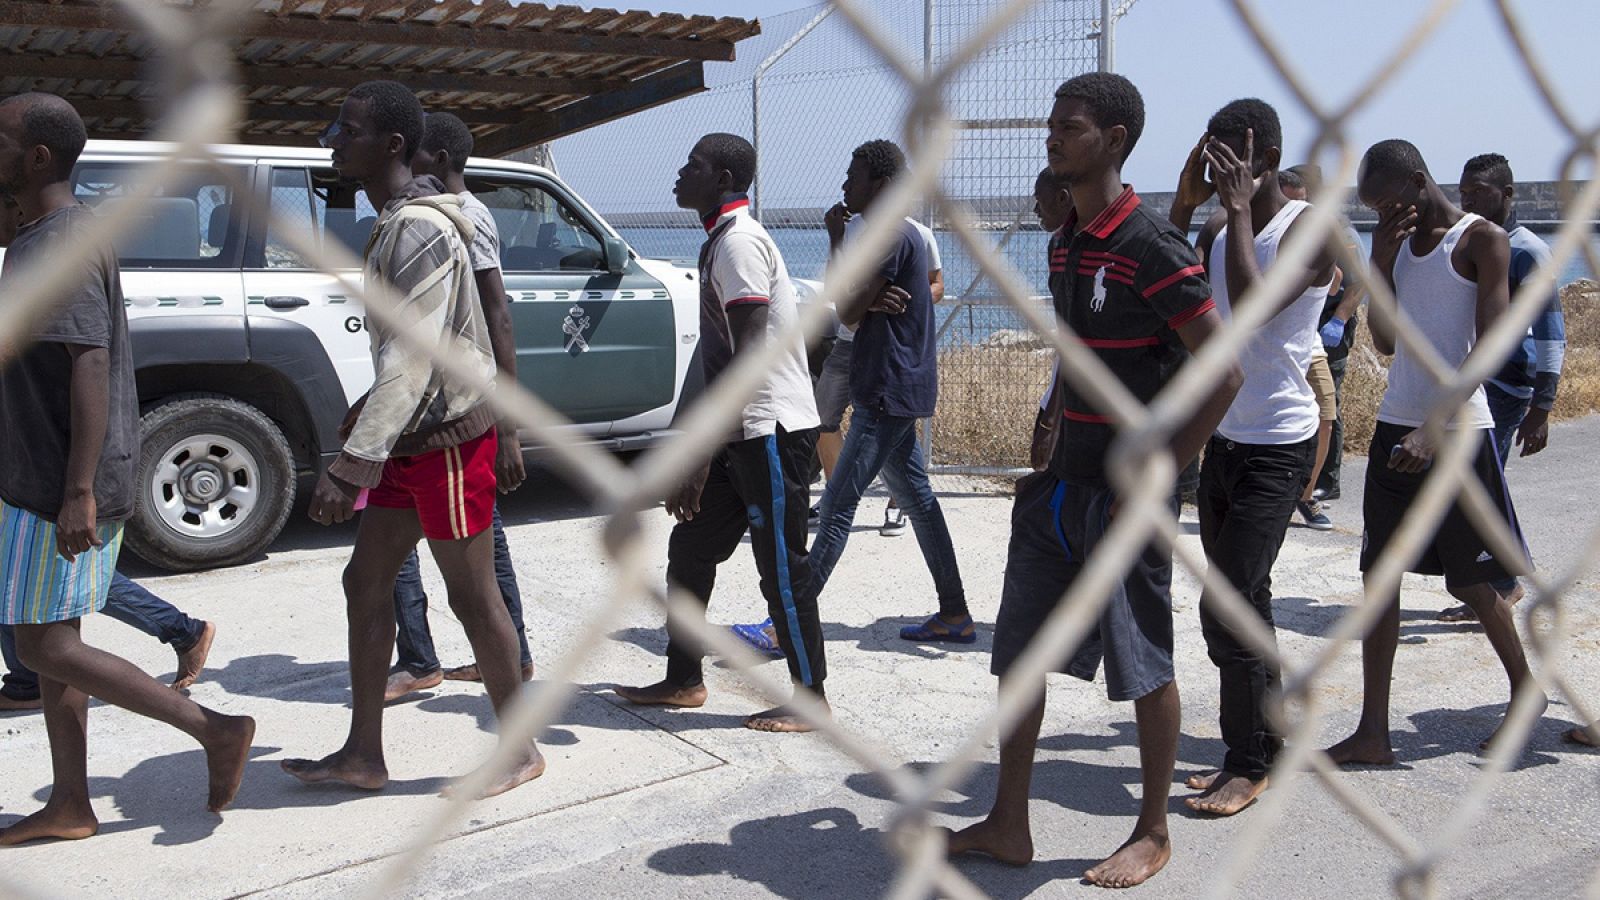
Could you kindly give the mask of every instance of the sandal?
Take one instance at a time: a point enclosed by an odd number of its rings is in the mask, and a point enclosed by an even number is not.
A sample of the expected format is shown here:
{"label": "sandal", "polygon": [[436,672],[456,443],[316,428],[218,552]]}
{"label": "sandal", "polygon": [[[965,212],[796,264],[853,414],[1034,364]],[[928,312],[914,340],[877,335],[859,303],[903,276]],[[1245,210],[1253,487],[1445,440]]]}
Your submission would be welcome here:
{"label": "sandal", "polygon": [[905,640],[919,642],[970,644],[975,643],[977,639],[975,623],[970,615],[965,616],[962,621],[953,625],[943,620],[936,614],[919,625],[902,627],[900,637]]}
{"label": "sandal", "polygon": [[752,624],[738,624],[730,626],[731,633],[742,641],[754,649],[768,655],[781,658],[784,654],[775,637],[775,631],[771,618],[760,623]]}
{"label": "sandal", "polygon": [[1437,617],[1438,621],[1449,623],[1474,622],[1478,620],[1477,616],[1470,607],[1463,604],[1441,611]]}

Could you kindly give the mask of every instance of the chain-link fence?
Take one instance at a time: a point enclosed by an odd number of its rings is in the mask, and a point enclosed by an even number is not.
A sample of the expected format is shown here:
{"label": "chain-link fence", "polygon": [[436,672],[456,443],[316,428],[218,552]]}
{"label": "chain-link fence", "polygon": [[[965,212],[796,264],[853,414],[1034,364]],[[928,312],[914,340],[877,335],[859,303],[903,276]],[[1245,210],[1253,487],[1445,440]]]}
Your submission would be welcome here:
{"label": "chain-link fence", "polygon": [[[928,820],[939,793],[967,779],[994,733],[1007,733],[1039,695],[1046,671],[1083,637],[1147,541],[1161,543],[1215,595],[1219,613],[1251,649],[1283,670],[1282,698],[1271,711],[1288,743],[1270,777],[1310,771],[1375,836],[1395,851],[1395,893],[1407,897],[1433,894],[1436,868],[1486,808],[1500,777],[1520,754],[1539,710],[1540,691],[1563,696],[1583,721],[1595,721],[1600,706],[1568,689],[1558,652],[1571,640],[1562,608],[1568,591],[1600,549],[1599,528],[1567,569],[1534,573],[1528,614],[1548,620],[1550,627],[1529,631],[1536,677],[1517,692],[1508,719],[1452,815],[1427,837],[1409,833],[1315,748],[1327,704],[1315,689],[1331,665],[1371,629],[1397,588],[1407,560],[1416,556],[1453,501],[1459,501],[1498,556],[1519,558],[1521,544],[1470,469],[1475,432],[1443,427],[1527,331],[1551,282],[1547,273],[1530,279],[1459,372],[1448,368],[1380,280],[1372,283],[1372,301],[1399,320],[1398,338],[1447,390],[1426,425],[1440,448],[1424,487],[1386,551],[1368,574],[1364,598],[1344,614],[1312,659],[1285,659],[1253,608],[1178,538],[1167,497],[1176,473],[1168,442],[1229,369],[1243,345],[1272,311],[1242,297],[1235,318],[1221,329],[1148,407],[1137,403],[1095,354],[1050,318],[1024,276],[991,242],[985,213],[952,197],[942,181],[964,130],[944,99],[1039,0],[994,4],[981,24],[964,31],[927,72],[881,24],[878,4],[838,0],[834,18],[878,58],[871,64],[905,87],[904,121],[881,121],[881,131],[909,130],[914,168],[879,199],[882,210],[834,265],[839,277],[823,287],[824,302],[870,270],[900,216],[921,211],[941,223],[993,286],[994,295],[1040,342],[1060,358],[1062,374],[1121,431],[1108,472],[1122,499],[1120,513],[1003,687],[995,711],[951,743],[948,759],[922,773],[901,766],[891,737],[848,730],[801,694],[794,708],[843,753],[891,787],[896,808],[888,824],[900,866],[889,895],[975,897],[981,892],[945,859],[942,835]],[[610,454],[577,443],[559,413],[515,384],[500,384],[492,395],[500,413],[536,434],[609,522],[603,544],[616,580],[611,594],[595,605],[578,637],[504,713],[496,754],[463,780],[453,800],[418,824],[413,850],[390,858],[367,888],[371,897],[387,896],[428,860],[429,851],[471,810],[474,798],[570,703],[579,666],[603,644],[622,606],[643,598],[661,604],[738,673],[778,703],[789,699],[790,688],[758,673],[755,655],[722,629],[707,626],[694,599],[669,592],[648,574],[663,548],[643,542],[636,518],[678,485],[722,441],[786,344],[782,340],[744,355],[680,419],[681,436],[626,465]],[[118,6],[141,22],[171,78],[163,136],[175,144],[171,158],[144,165],[130,193],[149,197],[184,177],[184,164],[208,159],[207,144],[229,139],[239,105],[226,66],[230,28],[250,11],[249,0],[216,0],[200,16],[188,7],[128,0]],[[1361,150],[1344,139],[1345,124],[1458,4],[1441,0],[1343,104],[1331,107],[1297,76],[1247,0],[1233,0],[1236,15],[1321,129],[1317,147],[1339,157],[1312,211],[1250,294],[1279,294],[1330,233]],[[380,284],[361,284],[349,275],[357,261],[245,192],[236,192],[282,234],[285,248],[333,276],[417,353],[434,353],[397,318],[397,299]],[[56,264],[19,273],[0,312],[0,347],[11,345],[76,270]],[[1290,791],[1272,791],[1239,830],[1215,876],[1215,893],[1229,892],[1289,812]],[[1600,134],[1580,124],[1544,77],[1509,2],[1495,4],[1528,72],[1570,141],[1568,170],[1596,157]],[[1557,267],[1581,251],[1600,272],[1585,232],[1600,202],[1600,182],[1583,182],[1553,249]],[[108,246],[133,221],[134,203],[108,208],[82,243],[87,248]],[[458,359],[433,356],[445,376],[489,390]],[[818,302],[784,338],[821,329],[827,304]],[[780,182],[769,182],[768,217],[787,200]],[[1026,430],[1028,419],[990,426]],[[1041,91],[1034,116],[1048,106],[1049,94]]]}

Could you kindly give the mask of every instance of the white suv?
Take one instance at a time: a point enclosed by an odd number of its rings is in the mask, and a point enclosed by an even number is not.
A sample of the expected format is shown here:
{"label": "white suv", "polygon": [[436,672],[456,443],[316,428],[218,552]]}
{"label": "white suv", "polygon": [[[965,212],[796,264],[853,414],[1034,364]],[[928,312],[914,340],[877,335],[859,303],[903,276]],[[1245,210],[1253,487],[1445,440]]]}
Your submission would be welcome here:
{"label": "white suv", "polygon": [[[192,166],[178,186],[141,206],[141,222],[119,246],[142,415],[137,507],[126,538],[128,548],[151,564],[179,571],[235,564],[258,554],[276,537],[290,514],[298,484],[338,453],[337,428],[350,403],[367,391],[373,376],[362,308],[333,278],[312,268],[234,194],[245,189],[275,214],[359,255],[376,217],[363,193],[335,177],[326,151],[246,146],[214,147],[218,163]],[[694,268],[636,256],[606,222],[547,169],[496,160],[472,160],[466,170],[467,185],[494,215],[502,242],[502,270],[515,324],[519,380],[575,423],[572,427],[602,446],[621,450],[649,445],[669,429],[680,406],[698,388],[698,279]],[[133,167],[171,151],[155,143],[91,141],[73,174],[74,191],[88,205],[121,202]]]}

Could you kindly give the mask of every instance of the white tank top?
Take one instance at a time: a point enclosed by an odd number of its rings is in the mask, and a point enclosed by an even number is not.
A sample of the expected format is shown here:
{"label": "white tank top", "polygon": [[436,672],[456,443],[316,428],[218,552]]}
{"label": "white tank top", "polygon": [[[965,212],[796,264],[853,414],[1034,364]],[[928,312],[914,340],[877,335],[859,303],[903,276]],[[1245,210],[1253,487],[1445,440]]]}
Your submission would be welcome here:
{"label": "white tank top", "polygon": [[[1397,301],[1450,368],[1459,369],[1476,343],[1477,284],[1461,276],[1453,267],[1452,254],[1469,227],[1481,217],[1466,213],[1445,235],[1438,245],[1425,256],[1415,256],[1409,240],[1397,255],[1393,270]],[[1388,373],[1387,387],[1377,417],[1382,422],[1412,427],[1423,425],[1432,406],[1445,391],[1405,346],[1399,343]],[[1494,427],[1483,386],[1477,386],[1464,408],[1453,417],[1448,427],[1482,429]]]}
{"label": "white tank top", "polygon": [[[1306,375],[1314,351],[1320,344],[1316,325],[1332,282],[1312,286],[1266,322],[1243,346],[1239,360],[1244,381],[1217,430],[1226,439],[1243,443],[1267,445],[1296,444],[1316,437],[1319,416],[1314,394]],[[1259,270],[1265,274],[1275,262],[1282,238],[1292,222],[1310,205],[1304,201],[1290,200],[1256,235],[1253,242]],[[1211,247],[1208,271],[1214,300],[1223,319],[1233,318],[1227,283],[1226,256],[1227,226],[1219,231]]]}

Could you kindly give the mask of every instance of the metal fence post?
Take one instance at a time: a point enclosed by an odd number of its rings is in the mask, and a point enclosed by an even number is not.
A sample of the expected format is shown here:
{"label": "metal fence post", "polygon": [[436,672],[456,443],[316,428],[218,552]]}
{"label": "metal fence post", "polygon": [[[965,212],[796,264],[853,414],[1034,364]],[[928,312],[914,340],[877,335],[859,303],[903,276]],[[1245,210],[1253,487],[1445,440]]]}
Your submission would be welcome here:
{"label": "metal fence post", "polygon": [[821,11],[757,66],[752,78],[751,114],[752,118],[752,144],[756,151],[757,168],[750,190],[751,214],[760,218],[760,175],[762,158],[760,140],[760,86],[765,73],[795,46],[828,18],[835,10],[834,2],[828,2]]}

